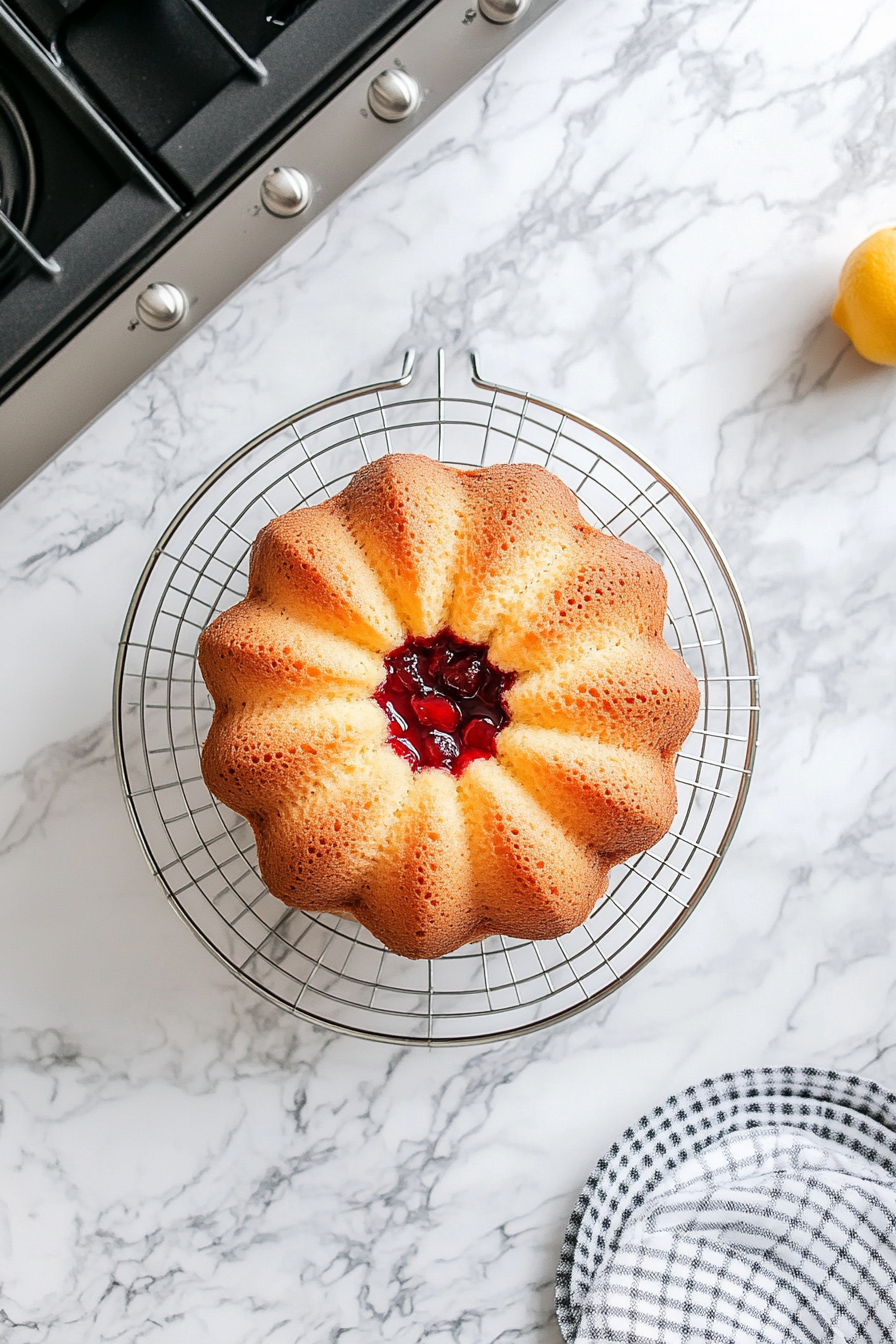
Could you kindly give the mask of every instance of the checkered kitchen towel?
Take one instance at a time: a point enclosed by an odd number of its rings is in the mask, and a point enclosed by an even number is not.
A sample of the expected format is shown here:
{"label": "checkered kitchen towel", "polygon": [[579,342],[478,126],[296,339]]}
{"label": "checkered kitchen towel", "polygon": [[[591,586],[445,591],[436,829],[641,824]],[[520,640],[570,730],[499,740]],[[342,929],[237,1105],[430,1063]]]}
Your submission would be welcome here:
{"label": "checkered kitchen towel", "polygon": [[839,1344],[896,1342],[896,1097],[866,1079],[807,1068],[773,1068],[723,1075],[669,1099],[629,1130],[591,1174],[570,1220],[557,1279],[558,1319],[568,1344]]}

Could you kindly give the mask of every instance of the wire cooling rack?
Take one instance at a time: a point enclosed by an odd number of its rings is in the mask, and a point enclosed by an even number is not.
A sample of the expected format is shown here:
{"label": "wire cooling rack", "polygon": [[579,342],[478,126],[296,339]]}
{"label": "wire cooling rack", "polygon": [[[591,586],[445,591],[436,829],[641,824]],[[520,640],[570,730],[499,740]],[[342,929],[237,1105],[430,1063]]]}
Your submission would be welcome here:
{"label": "wire cooling rack", "polygon": [[[400,378],[333,397],[281,422],[238,451],[201,486],[165,531],[141,578],[125,621],[116,673],[115,723],[118,760],[129,811],[151,865],[177,911],[212,952],[247,986],[298,1016],[347,1033],[392,1042],[435,1045],[493,1041],[536,1029],[587,1008],[626,982],[671,939],[706,891],[733,836],[745,801],[757,738],[758,690],[751,631],[733,578],[709,530],[673,485],[631,449],[597,426],[538,398],[484,381],[473,355],[471,384],[461,396],[446,394],[442,351],[432,394],[410,395],[415,356],[408,351]],[[259,874],[251,827],[208,793],[200,772],[200,751],[212,718],[212,705],[197,665],[197,638],[214,616],[245,596],[251,542],[270,517],[338,493],[362,464],[389,452],[423,452],[460,468],[512,461],[540,462],[575,490],[587,520],[649,552],[662,564],[670,587],[666,637],[696,675],[702,692],[699,718],[677,761],[679,811],[670,832],[653,849],[612,870],[609,891],[583,926],[554,941],[532,942],[496,936],[431,962],[406,960],[386,950],[365,928],[347,919],[289,909],[268,892]]]}

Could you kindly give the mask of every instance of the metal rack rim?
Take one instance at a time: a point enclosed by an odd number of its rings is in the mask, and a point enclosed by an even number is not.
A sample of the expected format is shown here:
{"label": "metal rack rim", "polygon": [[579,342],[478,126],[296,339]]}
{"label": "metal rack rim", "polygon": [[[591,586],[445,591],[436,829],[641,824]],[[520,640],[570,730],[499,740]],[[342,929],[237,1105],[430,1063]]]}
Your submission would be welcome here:
{"label": "metal rack rim", "polygon": [[[131,791],[128,765],[124,747],[123,714],[126,708],[122,693],[125,675],[139,676],[143,685],[146,679],[145,664],[143,674],[126,672],[125,665],[128,649],[133,648],[130,639],[141,601],[168,543],[177,532],[184,520],[196,505],[227,472],[254,450],[289,428],[293,428],[308,458],[307,448],[295,428],[298,424],[333,407],[365,397],[374,397],[383,420],[382,427],[365,431],[386,436],[387,451],[391,452],[390,433],[408,427],[402,422],[387,426],[384,412],[394,406],[433,403],[438,405],[437,421],[430,420],[422,421],[419,427],[430,428],[437,424],[439,444],[439,461],[441,457],[444,427],[454,422],[444,416],[445,403],[467,402],[472,405],[484,406],[488,404],[478,399],[446,395],[444,383],[444,353],[439,351],[437,396],[413,398],[409,401],[383,404],[381,398],[383,393],[402,390],[411,383],[415,370],[415,352],[409,349],[405,355],[401,374],[398,378],[368,385],[326,398],[282,420],[259,435],[232,454],[202,482],[176,513],[154,548],[141,575],[127,611],[117,654],[114,685],[113,731],[117,765],[130,816],[143,850],[157,879],[166,887],[169,901],[180,916],[223,965],[240,980],[269,1001],[316,1025],[360,1038],[393,1045],[407,1044],[436,1046],[465,1045],[481,1045],[509,1039],[545,1028],[567,1020],[606,997],[628,981],[664,948],[694,910],[713,879],[732,840],[744,808],[754,765],[758,734],[758,710],[759,706],[755,650],[751,629],[738,586],[725,561],[714,535],[678,489],[651,463],[621,440],[595,423],[550,402],[515,389],[488,382],[482,378],[475,352],[470,352],[473,385],[492,394],[487,425],[476,423],[473,427],[485,430],[483,457],[487,448],[488,434],[494,428],[492,424],[497,398],[503,394],[525,403],[520,415],[512,454],[516,451],[528,407],[536,406],[560,418],[548,457],[552,460],[557,442],[566,423],[575,424],[611,444],[661,485],[682,509],[708,547],[711,555],[727,587],[740,629],[748,670],[743,679],[750,689],[750,704],[741,706],[727,705],[727,714],[749,711],[748,728],[745,741],[745,764],[722,838],[715,843],[712,851],[684,836],[673,836],[673,851],[679,841],[713,857],[703,876],[685,904],[681,904],[677,914],[667,928],[648,950],[640,955],[631,967],[619,974],[596,944],[592,944],[613,976],[613,980],[595,992],[559,1011],[526,1023],[520,1023],[502,1030],[466,1035],[439,1036],[432,1033],[433,1004],[432,969],[431,965],[426,1011],[413,1014],[406,1010],[394,1010],[380,1006],[375,1009],[371,1006],[367,1011],[381,1015],[416,1019],[427,1022],[429,1029],[426,1035],[402,1035],[365,1026],[361,1027],[344,1022],[335,1022],[305,1007],[291,1003],[273,989],[253,979],[226,957],[178,900],[155,856],[150,842],[138,813],[137,798],[146,795],[156,796],[156,788],[153,784],[151,772],[147,769],[148,789]],[[663,891],[662,887],[636,870],[637,857],[630,870],[633,875],[646,883],[627,909],[632,909],[650,884]],[[185,875],[190,876],[189,869],[184,866],[182,857],[168,834],[167,841],[174,858],[172,864],[165,864],[164,868],[180,866]],[[483,1011],[464,1012],[438,1015],[443,1020],[482,1018]],[[356,424],[356,433],[346,442],[360,442],[366,457],[366,449],[363,445],[363,435],[357,423],[357,415],[362,412],[355,412],[353,417]],[[688,542],[681,535],[676,525],[659,510],[665,521],[689,550]],[[734,768],[722,761],[700,762],[697,771],[704,763],[719,770]],[[511,1011],[518,1005],[508,1005],[503,1008],[494,1008],[489,994],[490,1012],[499,1015],[504,1011]],[[701,613],[685,613],[695,626],[699,643],[701,631],[696,619]],[[662,905],[653,910],[642,925],[633,925],[641,933]],[[251,952],[244,965],[259,954],[269,935]],[[564,959],[580,986],[585,990],[563,948]],[[263,490],[244,509],[243,514],[264,496]],[[394,987],[377,982],[374,988],[374,996],[377,988],[393,991]],[[534,1001],[530,1006],[536,1007],[549,999],[550,994]],[[180,787],[182,794],[185,781],[178,777],[171,786]],[[542,963],[542,975],[550,988],[550,976]],[[176,566],[184,562],[172,555],[166,557]],[[551,427],[537,420],[532,423],[545,431]],[[623,478],[643,494],[635,482],[622,473]],[[189,544],[193,544],[210,518],[202,525]],[[333,445],[329,444],[320,450],[320,454],[333,451]],[[701,573],[707,591],[711,596],[712,590],[705,576]],[[460,994],[479,992],[471,990],[455,990],[451,993]],[[216,917],[227,923],[222,913],[215,908]],[[328,429],[338,422],[331,421],[319,429]],[[267,459],[255,469],[260,470],[273,459]],[[576,464],[564,463],[574,470],[582,470]],[[326,998],[326,992],[318,988],[315,993]],[[418,990],[407,991],[420,998],[422,992]],[[165,651],[176,657],[178,651],[173,648]],[[628,943],[624,943],[612,956],[617,956]],[[645,526],[643,518],[635,514],[635,520]],[[560,992],[568,992],[571,985],[565,984]],[[540,452],[546,451],[539,445],[530,444]],[[660,865],[658,872],[662,870],[663,861],[653,856]],[[582,956],[587,949],[578,950],[575,956]],[[158,608],[153,621],[153,630],[159,614]],[[160,812],[163,827],[169,825]],[[704,821],[704,830],[711,814],[711,810]],[[724,705],[709,707],[724,711]],[[578,445],[588,452],[594,451],[584,445]],[[695,788],[694,782],[687,782],[686,787]],[[655,501],[650,501],[653,508],[660,508]],[[246,483],[240,482],[231,494]],[[346,966],[351,952],[351,946],[346,956]],[[628,913],[617,906],[622,916]],[[631,507],[619,499],[624,508]],[[202,842],[202,847],[215,841]],[[511,967],[511,983],[515,983]],[[296,483],[291,480],[291,484],[298,491]],[[328,487],[321,482],[322,488],[326,491]],[[715,680],[704,676],[703,681]],[[189,885],[194,885],[197,879],[193,879]],[[221,507],[224,501],[220,501],[217,508]],[[692,560],[700,565],[692,554]],[[254,470],[246,480],[255,474]],[[586,471],[585,480],[590,475]],[[264,489],[272,489],[271,484]],[[508,950],[504,947],[505,957]],[[495,988],[506,988],[502,985]]]}

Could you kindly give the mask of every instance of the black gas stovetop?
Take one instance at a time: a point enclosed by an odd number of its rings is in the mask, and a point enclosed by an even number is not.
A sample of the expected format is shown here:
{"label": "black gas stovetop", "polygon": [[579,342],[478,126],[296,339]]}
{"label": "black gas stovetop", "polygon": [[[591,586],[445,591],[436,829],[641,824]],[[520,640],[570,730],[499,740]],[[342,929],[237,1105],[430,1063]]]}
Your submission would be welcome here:
{"label": "black gas stovetop", "polygon": [[558,0],[108,0],[0,0],[0,498],[15,488],[406,135]]}

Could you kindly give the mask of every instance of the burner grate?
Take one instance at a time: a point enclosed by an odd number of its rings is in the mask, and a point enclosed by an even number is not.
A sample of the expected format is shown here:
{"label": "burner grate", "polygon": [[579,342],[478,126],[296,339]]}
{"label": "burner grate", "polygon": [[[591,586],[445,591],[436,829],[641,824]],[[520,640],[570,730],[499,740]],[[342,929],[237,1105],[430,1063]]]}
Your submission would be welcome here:
{"label": "burner grate", "polygon": [[10,93],[0,83],[0,288],[5,283],[19,258],[20,241],[26,234],[34,209],[37,180],[37,172],[34,152],[25,123]]}
{"label": "burner grate", "polygon": [[[587,1008],[631,978],[679,929],[711,882],[732,837],[746,798],[756,744],[759,691],[749,625],[732,576],[710,532],[672,484],[608,432],[542,400],[483,381],[473,360],[473,394],[447,396],[441,351],[436,395],[406,396],[415,365],[410,352],[400,379],[331,398],[270,429],[224,463],[181,510],[162,538],[141,578],[124,626],[116,677],[116,742],[124,790],[138,835],[171,903],[212,952],[247,985],[290,1012],[338,1030],[383,1041],[436,1045],[496,1040],[536,1029]],[[258,872],[251,826],[211,796],[200,775],[200,751],[213,711],[195,660],[198,635],[213,617],[245,595],[251,542],[270,517],[338,493],[365,461],[398,451],[425,452],[460,468],[524,459],[546,465],[575,489],[588,521],[633,542],[662,562],[669,584],[668,639],[694,671],[701,688],[701,715],[678,760],[679,811],[670,833],[654,848],[613,870],[608,893],[582,927],[555,941],[529,942],[496,936],[432,962],[410,962],[389,952],[361,926],[335,916],[290,910],[269,894]]]}

